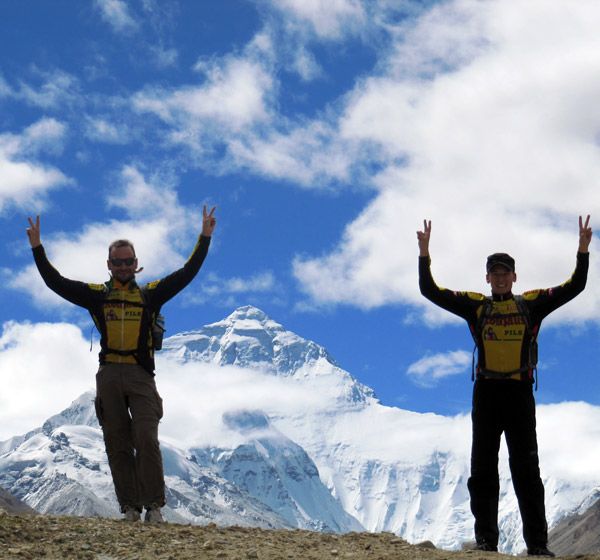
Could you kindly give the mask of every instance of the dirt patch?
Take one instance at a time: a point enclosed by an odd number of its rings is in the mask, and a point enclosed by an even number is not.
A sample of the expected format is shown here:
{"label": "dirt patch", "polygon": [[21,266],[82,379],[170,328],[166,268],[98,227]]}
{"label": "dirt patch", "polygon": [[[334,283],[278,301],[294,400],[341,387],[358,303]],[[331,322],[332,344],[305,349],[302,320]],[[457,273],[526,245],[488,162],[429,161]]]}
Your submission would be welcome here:
{"label": "dirt patch", "polygon": [[[319,560],[323,559],[342,560],[477,560],[511,558],[505,555],[472,551],[452,552],[434,549],[431,544],[412,545],[390,533],[354,533],[336,535],[297,530],[264,530],[252,528],[180,525],[173,524],[151,525],[100,518],[57,517],[40,515],[4,515],[0,513],[0,559],[60,559],[97,560],[146,559],[183,560],[191,559],[224,560]],[[576,558],[580,560],[600,560],[600,555],[580,555],[565,558]]]}

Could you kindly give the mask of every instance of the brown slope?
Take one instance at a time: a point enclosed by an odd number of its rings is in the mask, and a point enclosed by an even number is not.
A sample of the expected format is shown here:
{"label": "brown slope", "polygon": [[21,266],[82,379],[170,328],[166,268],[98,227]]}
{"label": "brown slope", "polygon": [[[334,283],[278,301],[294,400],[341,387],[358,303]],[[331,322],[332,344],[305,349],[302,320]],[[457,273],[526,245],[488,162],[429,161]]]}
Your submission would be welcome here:
{"label": "brown slope", "polygon": [[600,554],[600,500],[597,500],[584,514],[571,516],[564,519],[549,533],[549,546],[556,554],[586,554],[595,553]]}
{"label": "brown slope", "polygon": [[0,487],[0,511],[10,514],[36,514],[37,512],[4,489],[5,488]]}

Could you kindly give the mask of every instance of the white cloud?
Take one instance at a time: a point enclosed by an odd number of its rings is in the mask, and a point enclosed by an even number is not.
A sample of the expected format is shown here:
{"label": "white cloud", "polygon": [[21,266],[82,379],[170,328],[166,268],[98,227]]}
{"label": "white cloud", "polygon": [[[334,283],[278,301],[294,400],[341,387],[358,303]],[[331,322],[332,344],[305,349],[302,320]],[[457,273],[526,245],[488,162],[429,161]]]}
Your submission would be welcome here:
{"label": "white cloud", "polygon": [[63,144],[67,131],[67,126],[53,118],[43,118],[25,129],[19,140],[20,148],[19,152],[33,154],[44,151],[54,153],[58,153],[62,152]]}
{"label": "white cloud", "polygon": [[274,274],[270,271],[259,273],[247,278],[235,277],[227,279],[223,284],[221,290],[232,293],[257,292],[263,292],[271,290],[274,286],[275,283]]}
{"label": "white cloud", "polygon": [[465,373],[472,362],[472,354],[462,350],[458,350],[426,356],[415,362],[410,365],[407,370],[408,376],[418,385],[425,387],[434,387],[438,380],[446,377]]}
{"label": "white cloud", "polygon": [[158,68],[166,68],[176,66],[179,54],[175,48],[166,48],[162,46],[151,46],[150,51],[153,55],[155,63]]}
{"label": "white cloud", "polygon": [[[259,409],[297,414],[318,410],[327,410],[337,396],[331,392],[336,390],[330,379],[320,378],[304,383],[255,370],[200,363],[184,365],[157,355],[157,387],[164,400],[165,416],[161,425],[161,436],[190,445],[208,443],[226,445],[232,436],[222,423],[222,416],[225,412],[243,409]],[[77,327],[64,323],[5,323],[0,341],[0,381],[4,390],[0,393],[0,441],[22,434],[41,425],[48,417],[61,411],[82,393],[95,387],[94,375],[97,370],[97,347],[90,353],[89,343]]]}
{"label": "white cloud", "polygon": [[281,291],[281,287],[277,282],[272,271],[268,270],[259,272],[246,277],[236,277],[224,278],[213,272],[209,272],[203,276],[202,284],[187,289],[183,296],[186,305],[196,305],[203,304],[209,301],[214,305],[230,308],[235,308],[247,304],[249,297],[256,305],[261,298],[268,298],[271,303],[279,301],[278,297]]}
{"label": "white cloud", "polygon": [[[314,384],[300,383],[293,379],[275,376],[260,371],[230,366],[221,367],[213,364],[195,363],[184,365],[157,356],[157,385],[164,402],[165,415],[161,425],[161,434],[174,440],[190,445],[216,444],[221,445],[236,444],[231,439],[239,436],[229,432],[223,424],[222,417],[224,413],[239,410],[264,410],[271,414],[302,414],[309,411],[324,410],[335,400],[327,384],[319,387],[319,380],[315,380]],[[197,390],[201,385],[202,391]]]}
{"label": "white cloud", "polygon": [[130,133],[126,126],[105,119],[100,117],[88,117],[86,120],[85,132],[86,136],[92,140],[112,144],[124,144],[128,142],[130,138]]}
{"label": "white cloud", "polygon": [[131,15],[127,3],[122,0],[96,0],[96,5],[100,12],[102,17],[117,33],[133,31],[137,29],[138,25],[134,18]]}
{"label": "white cloud", "polygon": [[308,24],[314,33],[319,37],[325,39],[338,39],[352,31],[355,31],[365,24],[366,13],[360,0],[278,0],[272,3],[272,7],[283,13],[286,18],[293,18],[297,23]]}
{"label": "white cloud", "polygon": [[41,425],[44,420],[63,409],[78,395],[94,387],[94,374],[97,369],[97,352],[89,353],[89,343],[74,325],[59,323],[43,323],[33,324],[8,322],[3,325],[0,341],[0,382],[2,386],[0,393],[0,441],[21,434]]}
{"label": "white cloud", "polygon": [[[600,69],[600,40],[593,23],[600,14],[597,4],[556,2],[549,11],[546,3],[473,2],[459,0],[436,6],[396,37],[396,48],[379,64],[380,74],[362,80],[347,97],[332,144],[351,141],[369,148],[362,163],[376,162],[381,171],[372,179],[380,194],[349,224],[337,247],[328,255],[294,261],[297,278],[314,302],[355,304],[366,308],[398,302],[424,307],[428,321],[448,320],[449,314],[437,312],[418,293],[416,232],[425,217],[433,220],[432,253],[434,278],[443,286],[487,292],[483,265],[486,255],[496,251],[509,251],[517,260],[520,290],[557,285],[567,279],[574,268],[577,243],[577,215],[589,213],[600,220],[600,208],[595,180],[600,171],[600,109],[597,102],[600,86],[593,78]],[[597,319],[600,311],[600,289],[591,282],[586,292],[557,313],[555,319]],[[600,264],[592,259],[591,275],[600,273]],[[352,152],[360,158],[360,148]]]}
{"label": "white cloud", "polygon": [[159,178],[147,180],[139,169],[130,165],[125,165],[120,172],[120,186],[115,193],[108,196],[108,205],[122,209],[132,218],[142,218],[155,219],[160,217],[168,221],[176,219],[184,210],[180,205],[176,193],[170,185]]}
{"label": "white cloud", "polygon": [[7,207],[13,205],[30,209],[34,207],[40,208],[44,206],[45,196],[48,191],[71,183],[70,179],[57,169],[43,164],[36,160],[34,156],[43,151],[56,151],[61,149],[63,139],[67,128],[61,123],[53,119],[44,118],[26,128],[19,134],[0,134],[0,212]]}
{"label": "white cloud", "polygon": [[306,187],[323,188],[334,182],[348,181],[359,151],[362,156],[369,150],[355,142],[353,138],[341,139],[336,121],[327,110],[323,119],[292,118],[278,114],[277,96],[282,85],[278,76],[282,64],[286,69],[297,73],[303,81],[310,81],[321,75],[322,69],[302,38],[292,31],[284,33],[268,25],[254,36],[240,54],[200,59],[194,67],[204,77],[201,85],[188,85],[168,90],[161,87],[148,87],[133,96],[132,103],[135,111],[153,113],[166,124],[167,132],[161,131],[160,141],[188,148],[193,164],[203,166],[217,172],[245,169],[272,178],[296,182]]}
{"label": "white cloud", "polygon": [[259,174],[278,179],[291,180],[303,186],[313,188],[327,186],[333,181],[339,181],[350,178],[349,170],[352,160],[352,150],[345,151],[331,142],[332,132],[324,123],[316,122],[309,126],[282,133],[274,131],[263,137],[257,135],[233,140],[230,145],[231,158],[242,168],[246,167]]}
{"label": "white cloud", "polygon": [[[145,270],[138,276],[141,282],[154,280],[183,266],[200,233],[202,223],[200,210],[188,209],[181,206],[173,189],[158,178],[148,181],[136,167],[126,166],[120,171],[119,185],[108,200],[109,205],[125,210],[127,219],[88,224],[81,233],[45,233],[43,215],[41,225],[42,239],[50,261],[63,276],[78,280],[97,283],[109,278],[106,263],[108,246],[114,239],[125,238],[134,242],[139,263]],[[45,287],[37,270],[33,264],[13,274],[9,287],[27,292],[41,306],[67,306],[71,305]]]}
{"label": "white cloud", "polygon": [[195,68],[205,76],[204,84],[197,86],[188,86],[172,91],[150,90],[137,94],[134,98],[134,107],[139,111],[146,111],[154,113],[165,121],[178,127],[179,131],[173,134],[173,140],[194,145],[199,142],[199,137],[207,133],[215,133],[214,128],[204,132],[203,127],[219,127],[219,133],[238,131],[265,121],[269,118],[267,99],[273,86],[272,78],[260,62],[254,60],[250,57],[230,57],[216,61],[200,61]]}
{"label": "white cloud", "polygon": [[[592,443],[600,437],[600,408],[583,402],[565,402],[558,404],[537,406],[537,415],[538,429],[540,444],[540,460],[544,473],[551,474],[557,477],[564,477],[574,482],[582,482],[590,479],[590,466],[599,464],[600,458],[600,450],[598,446]],[[578,461],[573,461],[573,457],[577,457]]]}
{"label": "white cloud", "polygon": [[49,118],[43,118],[28,127],[19,135],[7,133],[0,135],[0,148],[5,156],[14,156],[35,154],[42,151],[55,151],[62,148],[62,142],[66,133],[66,126],[55,119]]}
{"label": "white cloud", "polygon": [[79,81],[73,76],[63,71],[58,70],[54,71],[41,71],[34,69],[43,82],[40,86],[35,87],[27,83],[22,82],[17,90],[12,93],[15,98],[23,100],[32,105],[45,109],[54,109],[58,108],[63,109],[67,106],[80,102]]}
{"label": "white cloud", "polygon": [[323,75],[323,70],[314,56],[304,47],[300,47],[295,50],[295,55],[293,63],[293,67],[299,75],[304,81],[310,81],[322,75]]}
{"label": "white cloud", "polygon": [[2,75],[0,73],[0,98],[5,97],[9,97],[9,96],[13,95],[12,89],[11,88]]}

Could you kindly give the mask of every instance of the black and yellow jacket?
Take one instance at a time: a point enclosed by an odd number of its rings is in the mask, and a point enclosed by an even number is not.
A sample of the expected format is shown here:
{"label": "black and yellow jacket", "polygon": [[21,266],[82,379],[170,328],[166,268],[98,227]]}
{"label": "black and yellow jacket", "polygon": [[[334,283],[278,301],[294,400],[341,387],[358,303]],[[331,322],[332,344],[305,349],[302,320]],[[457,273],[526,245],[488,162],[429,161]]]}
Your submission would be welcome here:
{"label": "black and yellow jacket", "polygon": [[556,287],[525,292],[520,300],[522,305],[526,306],[528,313],[526,320],[513,295],[494,295],[489,298],[480,293],[451,291],[437,286],[432,277],[429,257],[419,257],[419,282],[421,294],[437,305],[465,319],[476,341],[478,353],[477,373],[478,377],[503,377],[520,380],[532,380],[529,358],[531,336],[537,336],[542,320],[548,315],[583,291],[586,285],[589,261],[589,253],[578,253],[575,271],[569,280]]}
{"label": "black and yellow jacket", "polygon": [[200,236],[191,255],[183,267],[162,279],[140,286],[133,280],[126,285],[122,285],[113,279],[103,284],[90,284],[62,277],[49,261],[42,245],[32,249],[36,265],[44,281],[49,288],[65,299],[88,310],[101,335],[99,359],[101,364],[108,363],[138,363],[152,374],[154,370],[154,352],[152,346],[151,329],[153,318],[162,305],[187,286],[197,274],[207,254],[210,243],[210,237]]}

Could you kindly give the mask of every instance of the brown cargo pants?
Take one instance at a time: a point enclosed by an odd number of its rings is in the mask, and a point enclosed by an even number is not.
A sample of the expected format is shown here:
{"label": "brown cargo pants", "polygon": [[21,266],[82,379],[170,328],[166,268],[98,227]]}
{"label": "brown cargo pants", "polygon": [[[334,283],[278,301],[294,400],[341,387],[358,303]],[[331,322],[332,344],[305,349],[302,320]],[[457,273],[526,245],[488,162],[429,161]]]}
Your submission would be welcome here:
{"label": "brown cargo pants", "polygon": [[101,365],[96,377],[97,394],[95,401],[97,417],[102,428],[108,460],[118,501],[123,513],[127,507],[134,507],[140,511],[144,508],[161,507],[165,505],[165,491],[162,459],[158,438],[158,424],[163,415],[162,400],[157,391],[153,376],[140,366],[133,364],[116,364],[109,363]]}

